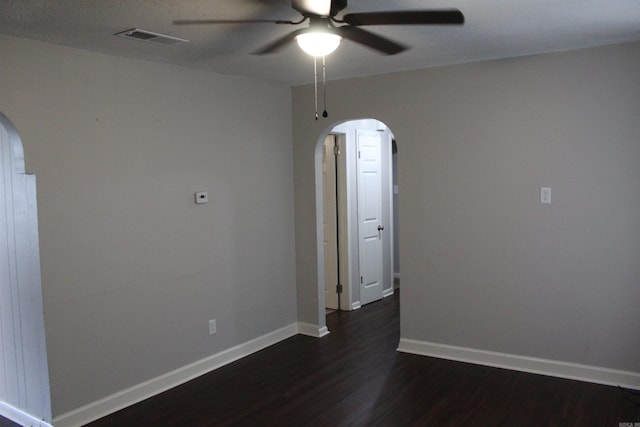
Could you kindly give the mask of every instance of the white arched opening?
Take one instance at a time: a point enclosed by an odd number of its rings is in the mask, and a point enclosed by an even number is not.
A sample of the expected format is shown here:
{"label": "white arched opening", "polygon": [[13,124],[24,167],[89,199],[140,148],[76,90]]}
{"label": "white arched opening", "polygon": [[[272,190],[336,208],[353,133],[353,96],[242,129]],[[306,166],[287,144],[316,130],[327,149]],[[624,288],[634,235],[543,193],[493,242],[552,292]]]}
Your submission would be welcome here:
{"label": "white arched opening", "polygon": [[51,422],[51,408],[48,369],[46,350],[40,269],[35,175],[26,174],[22,142],[15,128],[6,116],[0,113],[0,323],[0,414],[22,425],[49,426]]}
{"label": "white arched opening", "polygon": [[[393,134],[385,124],[375,119],[361,119],[340,122],[327,129],[319,138],[316,144],[315,155],[317,239],[318,292],[319,312],[324,313],[325,308],[336,308],[330,301],[330,293],[335,291],[335,285],[326,278],[334,277],[341,286],[342,293],[335,299],[341,310],[357,310],[364,301],[360,286],[363,275],[359,258],[358,209],[358,175],[357,168],[359,135],[379,135],[382,169],[381,173],[382,211],[381,225],[383,229],[380,233],[383,259],[381,273],[380,298],[392,295],[394,291],[394,276],[398,273],[393,267],[398,264],[393,262],[395,246],[394,192],[393,153]],[[335,192],[338,219],[332,223],[327,217],[333,208],[327,210],[327,170],[334,167],[335,162],[338,185]],[[333,244],[327,245],[327,228],[330,223],[338,232]],[[337,144],[338,157],[327,164],[327,158],[333,152],[326,144]],[[320,335],[327,332],[325,318],[321,314],[319,326]],[[327,249],[328,246],[338,247],[338,254],[331,254]],[[337,259],[338,271],[329,271],[336,267],[328,266]]]}

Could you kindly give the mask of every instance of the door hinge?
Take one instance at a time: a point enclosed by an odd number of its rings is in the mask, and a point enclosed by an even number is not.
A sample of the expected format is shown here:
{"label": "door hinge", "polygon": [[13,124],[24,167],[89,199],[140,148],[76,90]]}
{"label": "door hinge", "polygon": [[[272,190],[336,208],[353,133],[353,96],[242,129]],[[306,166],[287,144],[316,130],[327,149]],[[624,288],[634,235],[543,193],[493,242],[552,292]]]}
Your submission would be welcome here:
{"label": "door hinge", "polygon": [[362,158],[361,157],[361,151],[358,151],[358,159]]}
{"label": "door hinge", "polygon": [[336,287],[336,293],[340,294],[343,293],[343,286],[341,284],[337,284]]}
{"label": "door hinge", "polygon": [[341,154],[340,152],[340,149],[338,145],[335,145],[333,148],[333,153],[336,157],[337,156]]}
{"label": "door hinge", "polygon": [[362,285],[363,283],[363,277],[361,274],[360,281]]}

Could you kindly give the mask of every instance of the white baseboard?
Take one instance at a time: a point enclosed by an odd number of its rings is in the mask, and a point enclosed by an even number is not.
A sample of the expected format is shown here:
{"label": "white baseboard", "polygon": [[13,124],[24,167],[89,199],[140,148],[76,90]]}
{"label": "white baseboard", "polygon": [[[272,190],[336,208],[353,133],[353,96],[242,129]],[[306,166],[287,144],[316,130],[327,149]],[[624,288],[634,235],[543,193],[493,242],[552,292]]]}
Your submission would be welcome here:
{"label": "white baseboard", "polygon": [[43,420],[37,418],[23,411],[12,406],[7,403],[0,401],[0,415],[22,426],[37,427],[52,427],[51,424]]}
{"label": "white baseboard", "polygon": [[385,298],[394,295],[394,289],[392,286],[391,288],[385,289],[383,291],[383,298]]}
{"label": "white baseboard", "polygon": [[244,343],[155,378],[106,397],[54,418],[53,422],[56,427],[70,427],[81,426],[127,407],[198,377],[288,338],[298,334],[298,324],[294,323]]}
{"label": "white baseboard", "polygon": [[361,308],[362,307],[360,301],[356,301],[351,304],[351,310],[356,310]]}
{"label": "white baseboard", "polygon": [[320,327],[317,325],[302,322],[298,322],[297,325],[299,334],[313,337],[318,338],[324,337],[330,333],[326,326]]}
{"label": "white baseboard", "polygon": [[397,351],[409,353],[477,364],[513,370],[539,374],[606,385],[617,386],[633,389],[640,389],[640,373],[579,364],[553,360],[487,351],[401,338]]}

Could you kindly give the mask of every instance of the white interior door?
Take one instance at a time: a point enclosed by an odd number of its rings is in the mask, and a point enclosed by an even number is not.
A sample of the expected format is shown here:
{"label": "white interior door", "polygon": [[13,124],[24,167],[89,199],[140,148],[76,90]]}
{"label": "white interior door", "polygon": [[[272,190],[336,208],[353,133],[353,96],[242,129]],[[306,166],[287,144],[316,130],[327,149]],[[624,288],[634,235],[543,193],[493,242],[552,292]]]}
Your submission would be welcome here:
{"label": "white interior door", "polygon": [[381,221],[382,212],[381,201],[382,190],[381,167],[381,141],[378,132],[366,130],[356,130],[358,157],[357,165],[358,227],[359,253],[360,287],[360,301],[363,305],[383,298],[383,259],[382,236],[384,225]]}
{"label": "white interior door", "polygon": [[335,135],[328,135],[324,142],[322,163],[323,181],[323,216],[324,220],[323,225],[324,260],[325,292],[325,308],[338,309],[338,296],[336,288],[338,281],[338,276],[337,225],[336,202],[336,170],[334,150],[335,142]]}

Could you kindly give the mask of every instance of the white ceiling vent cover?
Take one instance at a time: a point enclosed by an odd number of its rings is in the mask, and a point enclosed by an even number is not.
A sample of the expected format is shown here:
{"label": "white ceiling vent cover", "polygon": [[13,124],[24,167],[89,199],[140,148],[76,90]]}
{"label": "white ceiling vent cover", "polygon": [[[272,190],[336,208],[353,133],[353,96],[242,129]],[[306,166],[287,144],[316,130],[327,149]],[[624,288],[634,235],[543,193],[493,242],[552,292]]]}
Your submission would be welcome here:
{"label": "white ceiling vent cover", "polygon": [[143,41],[164,45],[173,45],[175,44],[189,42],[188,40],[161,34],[141,29],[134,28],[125,31],[114,34],[116,36]]}

